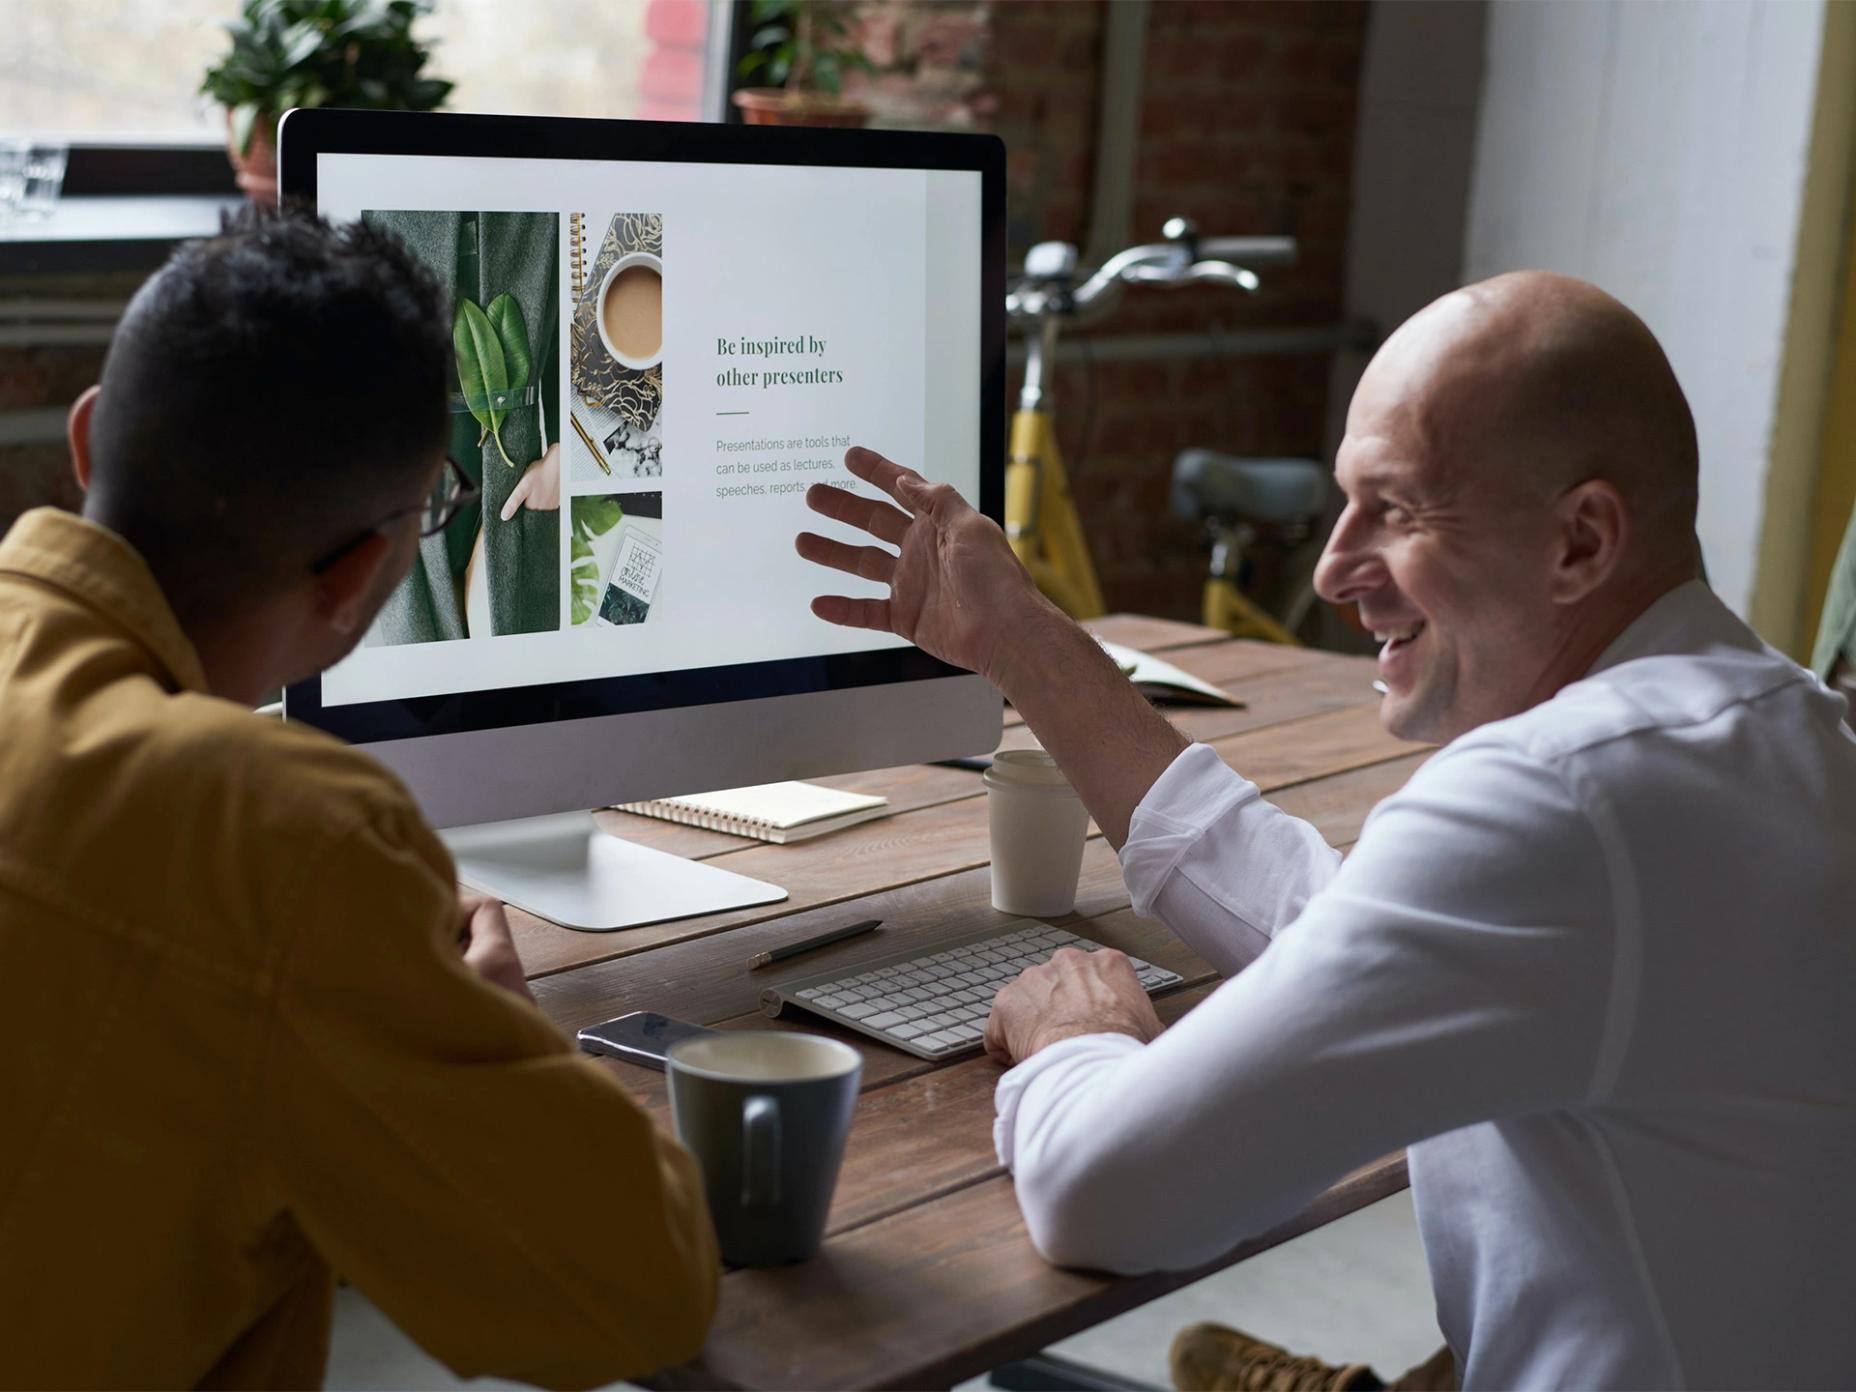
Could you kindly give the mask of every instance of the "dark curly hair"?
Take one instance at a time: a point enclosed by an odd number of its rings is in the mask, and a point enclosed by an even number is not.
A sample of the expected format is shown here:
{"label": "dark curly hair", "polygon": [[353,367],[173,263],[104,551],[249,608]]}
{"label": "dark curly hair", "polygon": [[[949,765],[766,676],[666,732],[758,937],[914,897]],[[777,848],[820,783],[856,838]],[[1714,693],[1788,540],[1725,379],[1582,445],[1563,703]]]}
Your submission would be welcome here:
{"label": "dark curly hair", "polygon": [[135,545],[182,616],[208,615],[303,576],[312,560],[394,510],[413,503],[446,442],[451,341],[444,297],[434,277],[392,234],[360,224],[332,225],[312,212],[251,206],[225,218],[218,236],[182,246],[134,297],[108,348],[91,429],[90,515]]}

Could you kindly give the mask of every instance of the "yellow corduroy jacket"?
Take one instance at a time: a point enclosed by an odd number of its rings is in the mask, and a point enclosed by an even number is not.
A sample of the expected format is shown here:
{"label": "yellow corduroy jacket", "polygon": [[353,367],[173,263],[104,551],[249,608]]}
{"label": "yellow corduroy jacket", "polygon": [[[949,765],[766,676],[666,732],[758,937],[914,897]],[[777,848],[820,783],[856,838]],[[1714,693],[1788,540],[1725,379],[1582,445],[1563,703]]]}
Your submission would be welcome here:
{"label": "yellow corduroy jacket", "polygon": [[24,515],[0,543],[0,975],[9,998],[0,1026],[0,1383],[22,1386],[315,1386],[322,1380],[335,1271],[351,1280],[426,1349],[463,1375],[493,1373],[550,1385],[594,1385],[682,1360],[699,1349],[717,1294],[718,1262],[695,1166],[601,1067],[580,1056],[534,1008],[483,982],[460,962],[454,867],[403,788],[378,763],[332,739],[208,695],[198,657],[140,557],[118,536],[50,508]]}

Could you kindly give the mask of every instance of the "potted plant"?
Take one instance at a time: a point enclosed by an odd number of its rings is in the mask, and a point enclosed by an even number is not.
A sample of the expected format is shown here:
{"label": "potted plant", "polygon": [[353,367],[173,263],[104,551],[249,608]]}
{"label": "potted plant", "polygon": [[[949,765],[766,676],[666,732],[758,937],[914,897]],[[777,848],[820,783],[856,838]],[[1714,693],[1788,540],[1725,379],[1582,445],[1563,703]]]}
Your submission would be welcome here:
{"label": "potted plant", "polygon": [[847,37],[849,25],[844,0],[751,0],[750,20],[758,26],[736,71],[744,79],[761,73],[771,86],[740,88],[731,95],[747,123],[825,126],[861,126],[867,118],[868,108],[841,96],[846,71],[873,71],[873,64]]}
{"label": "potted plant", "polygon": [[429,0],[245,0],[241,20],[226,24],[232,50],[206,74],[200,90],[219,101],[227,110],[228,152],[241,188],[256,201],[276,199],[276,170],[272,132],[277,116],[295,107],[335,106],[366,109],[431,110],[443,102],[454,84],[421,74],[430,52],[411,36],[412,22],[429,9]]}

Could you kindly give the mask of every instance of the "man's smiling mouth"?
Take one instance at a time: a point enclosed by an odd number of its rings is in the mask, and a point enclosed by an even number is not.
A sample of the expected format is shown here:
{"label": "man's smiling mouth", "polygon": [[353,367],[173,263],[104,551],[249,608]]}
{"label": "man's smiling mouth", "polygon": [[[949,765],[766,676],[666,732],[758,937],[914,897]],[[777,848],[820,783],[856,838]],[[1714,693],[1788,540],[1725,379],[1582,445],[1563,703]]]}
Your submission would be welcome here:
{"label": "man's smiling mouth", "polygon": [[1392,652],[1414,640],[1426,627],[1425,621],[1420,620],[1401,627],[1377,628],[1372,630],[1374,639],[1384,644],[1383,651]]}

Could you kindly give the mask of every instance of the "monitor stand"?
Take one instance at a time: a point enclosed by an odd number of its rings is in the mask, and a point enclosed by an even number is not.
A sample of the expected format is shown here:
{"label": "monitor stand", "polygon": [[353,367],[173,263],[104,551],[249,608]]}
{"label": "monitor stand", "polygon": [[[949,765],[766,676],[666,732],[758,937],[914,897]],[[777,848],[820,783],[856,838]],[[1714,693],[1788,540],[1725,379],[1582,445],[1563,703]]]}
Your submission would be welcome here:
{"label": "monitor stand", "polygon": [[788,895],[781,887],[629,842],[601,830],[591,813],[578,812],[453,828],[440,833],[455,859],[460,883],[565,927],[585,931],[605,931],[783,901]]}

